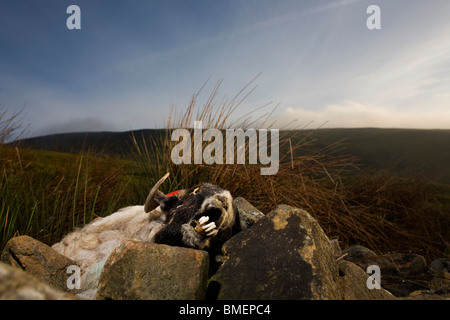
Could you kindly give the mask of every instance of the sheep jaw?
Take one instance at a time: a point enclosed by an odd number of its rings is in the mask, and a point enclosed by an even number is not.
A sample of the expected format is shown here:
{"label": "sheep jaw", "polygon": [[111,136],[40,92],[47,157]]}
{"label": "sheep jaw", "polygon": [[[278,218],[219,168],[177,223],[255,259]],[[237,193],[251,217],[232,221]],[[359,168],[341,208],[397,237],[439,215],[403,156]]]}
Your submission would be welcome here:
{"label": "sheep jaw", "polygon": [[215,222],[206,223],[210,220],[208,216],[203,216],[197,221],[195,221],[196,225],[194,229],[197,232],[201,234],[206,237],[211,237],[217,235],[218,231]]}

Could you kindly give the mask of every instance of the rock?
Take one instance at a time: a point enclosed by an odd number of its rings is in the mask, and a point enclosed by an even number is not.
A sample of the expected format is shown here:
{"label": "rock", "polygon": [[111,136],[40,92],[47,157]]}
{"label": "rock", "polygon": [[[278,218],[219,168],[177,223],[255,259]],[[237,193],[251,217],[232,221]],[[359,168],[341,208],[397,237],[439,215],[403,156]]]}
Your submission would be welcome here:
{"label": "rock", "polygon": [[425,290],[429,288],[431,279],[429,277],[421,275],[407,276],[398,275],[396,276],[382,276],[381,284],[383,288],[387,290],[393,294],[397,297],[405,297],[409,296],[412,292],[421,290]]}
{"label": "rock", "polygon": [[339,287],[337,282],[338,272],[332,245],[317,222],[306,211],[285,205],[279,205],[275,209],[259,220],[250,228],[239,233],[226,242],[223,247],[223,252],[225,260],[211,280],[208,290],[208,298],[230,299],[340,299]]}
{"label": "rock", "polygon": [[415,254],[392,253],[387,255],[384,259],[387,263],[383,270],[382,267],[382,274],[397,274],[397,273],[405,275],[408,274],[418,274],[424,271],[426,267],[426,261],[424,257],[420,255]]}
{"label": "rock", "polygon": [[42,282],[33,276],[17,268],[2,262],[0,262],[0,300],[72,300],[77,298],[72,295],[57,289]]}
{"label": "rock", "polygon": [[262,213],[252,205],[245,199],[241,197],[240,197],[233,199],[233,203],[238,211],[241,224],[241,228],[244,229],[248,228],[254,224],[255,222],[264,217],[264,214]]}
{"label": "rock", "polygon": [[395,299],[400,300],[450,300],[450,295],[448,294],[441,295],[435,294],[430,291],[426,290],[419,290],[412,292],[409,296],[403,297],[398,297]]}
{"label": "rock", "polygon": [[331,244],[333,249],[334,255],[336,258],[340,258],[343,254],[343,253],[340,246],[338,239],[330,239]]}
{"label": "rock", "polygon": [[434,277],[430,282],[430,290],[435,293],[440,294],[450,294],[450,279],[438,277]]}
{"label": "rock", "polygon": [[375,252],[361,245],[352,245],[345,249],[344,249],[342,253],[348,255],[343,259],[350,261],[355,261],[361,259],[363,259],[369,257],[376,256]]}
{"label": "rock", "polygon": [[181,299],[185,300],[204,299],[207,285],[207,279],[209,263],[209,256],[207,252],[193,249],[129,240],[121,243],[113,252],[107,260],[100,275],[97,294],[97,299],[115,299],[119,300],[136,299],[148,300],[159,299],[177,300]]}
{"label": "rock", "polygon": [[450,279],[450,260],[445,258],[440,258],[442,259],[437,259],[432,261],[430,264],[430,273],[437,276],[445,278]]}
{"label": "rock", "polygon": [[250,229],[242,231],[224,244],[223,249],[224,258],[223,263],[217,272],[212,278],[208,290],[208,297],[220,299],[264,299],[268,300],[277,299],[393,299],[396,298],[384,289],[368,289],[367,282],[369,275],[358,266],[347,261],[336,262],[342,253],[337,240],[330,241],[314,218],[303,210],[285,205],[280,205],[257,222]]}
{"label": "rock", "polygon": [[405,297],[409,295],[414,291],[423,290],[429,287],[429,277],[423,276],[423,273],[426,269],[426,262],[423,256],[415,254],[410,254],[394,253],[379,255],[369,249],[359,245],[353,245],[343,251],[349,253],[344,259],[351,261],[366,271],[371,264],[380,267],[382,283],[382,287],[398,297]]}
{"label": "rock", "polygon": [[0,260],[13,266],[22,269],[47,284],[55,287],[61,290],[69,290],[67,287],[67,280],[70,276],[67,272],[67,268],[71,265],[77,264],[70,259],[62,255],[43,243],[28,236],[18,236],[10,239],[6,245],[0,257]]}
{"label": "rock", "polygon": [[390,300],[396,298],[391,293],[382,288],[378,289],[369,289],[367,285],[368,274],[359,267],[351,262],[343,260],[338,264],[339,274],[340,276],[338,280],[342,297],[345,300]]}
{"label": "rock", "polygon": [[401,274],[416,274],[420,273],[424,271],[426,267],[426,261],[424,257],[420,255],[415,254],[392,253],[386,256],[395,267],[391,269],[394,269]]}
{"label": "rock", "polygon": [[399,300],[450,300],[450,294],[448,291],[447,293],[443,292],[436,293],[434,290],[417,290],[415,291],[410,293],[408,296],[396,298]]}
{"label": "rock", "polygon": [[[374,255],[370,256],[370,250],[366,251],[357,251],[358,253],[349,251],[353,254],[345,257],[346,260],[353,262],[365,270],[371,265],[376,265],[380,267],[382,276],[404,274],[402,275],[411,274],[416,274],[424,271],[426,267],[426,262],[423,256],[415,254],[411,254],[393,253],[381,255]],[[357,256],[361,253],[361,257]]]}

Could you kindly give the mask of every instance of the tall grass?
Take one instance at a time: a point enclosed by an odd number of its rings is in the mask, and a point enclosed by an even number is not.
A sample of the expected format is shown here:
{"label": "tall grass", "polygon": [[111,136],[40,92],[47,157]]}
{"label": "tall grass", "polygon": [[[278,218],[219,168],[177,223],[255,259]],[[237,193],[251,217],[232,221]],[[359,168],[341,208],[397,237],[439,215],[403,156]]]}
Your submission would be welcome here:
{"label": "tall grass", "polygon": [[[27,234],[48,244],[58,241],[66,233],[86,223],[99,216],[107,215],[127,203],[127,188],[129,180],[124,173],[125,164],[118,160],[86,154],[74,155],[45,151],[29,150],[2,144],[0,146],[0,250],[12,236]],[[3,142],[15,132],[11,128],[21,128],[13,122],[17,119],[17,115],[2,123],[4,129],[0,131]]]}
{"label": "tall grass", "polygon": [[21,114],[23,109],[20,110],[11,114],[8,113],[8,110],[0,105],[0,145],[2,145],[14,138],[18,138],[26,132],[27,126],[23,126],[21,119]]}
{"label": "tall grass", "polygon": [[430,259],[442,257],[449,253],[450,245],[450,186],[436,184],[423,177],[406,176],[393,174],[390,170],[383,169],[373,172],[369,172],[347,178],[346,187],[349,199],[354,207],[363,206],[373,220],[378,221],[378,228],[371,233],[377,234],[379,238],[376,244],[380,252],[397,251],[403,251],[421,254]]}

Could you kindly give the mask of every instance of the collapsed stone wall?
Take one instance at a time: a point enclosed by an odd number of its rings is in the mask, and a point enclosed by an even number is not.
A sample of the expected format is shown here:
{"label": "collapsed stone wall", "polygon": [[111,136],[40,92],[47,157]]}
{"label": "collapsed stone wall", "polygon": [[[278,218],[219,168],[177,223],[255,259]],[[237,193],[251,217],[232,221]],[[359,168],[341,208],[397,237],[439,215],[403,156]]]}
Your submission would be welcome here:
{"label": "collapsed stone wall", "polygon": [[[222,251],[216,254],[194,249],[142,242],[131,239],[123,241],[108,258],[82,278],[91,287],[94,282],[98,290],[91,292],[82,292],[86,283],[80,283],[80,290],[68,285],[69,276],[68,267],[76,266],[76,262],[68,259],[41,242],[26,236],[12,238],[5,247],[0,257],[0,299],[137,299],[198,300],[209,299],[240,300],[244,299],[285,300],[319,300],[323,299],[348,300],[396,299],[407,296],[414,299],[436,298],[449,299],[450,278],[448,260],[444,258],[427,266],[423,257],[411,254],[389,254],[380,256],[362,246],[353,246],[342,251],[337,241],[328,238],[316,220],[304,210],[281,204],[265,215],[260,212],[243,198],[234,199],[241,219],[248,228],[229,239],[222,247]],[[369,275],[366,271],[369,265],[378,265],[381,270],[381,289],[368,288]],[[416,276],[423,280],[422,284],[414,286],[400,288],[392,279]]]}

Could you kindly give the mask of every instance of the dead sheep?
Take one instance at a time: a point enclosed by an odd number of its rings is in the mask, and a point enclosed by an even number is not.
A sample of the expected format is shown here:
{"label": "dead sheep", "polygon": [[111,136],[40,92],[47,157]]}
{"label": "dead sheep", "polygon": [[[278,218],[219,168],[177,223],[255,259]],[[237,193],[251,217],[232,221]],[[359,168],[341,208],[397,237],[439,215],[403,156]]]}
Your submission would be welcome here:
{"label": "dead sheep", "polygon": [[53,245],[53,249],[75,261],[85,275],[93,266],[105,261],[122,240],[132,239],[176,246],[181,246],[210,251],[220,247],[223,243],[241,228],[237,211],[233,204],[233,199],[229,191],[208,183],[203,183],[167,196],[159,190],[160,185],[168,178],[169,172],[164,177],[160,179],[150,191],[144,205],[126,207],[106,217],[96,219],[82,228],[67,235],[59,242]]}

